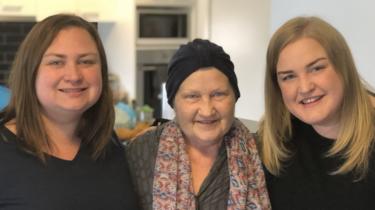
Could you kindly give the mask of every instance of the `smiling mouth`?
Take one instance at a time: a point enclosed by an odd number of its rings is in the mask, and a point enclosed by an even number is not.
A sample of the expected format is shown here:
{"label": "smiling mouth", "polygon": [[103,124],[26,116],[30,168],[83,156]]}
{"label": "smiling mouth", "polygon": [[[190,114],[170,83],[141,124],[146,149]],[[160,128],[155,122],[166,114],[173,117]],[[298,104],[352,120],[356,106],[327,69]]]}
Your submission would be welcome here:
{"label": "smiling mouth", "polygon": [[306,104],[310,104],[320,100],[320,99],[324,97],[322,96],[316,96],[312,97],[306,98],[300,101],[300,103],[306,105]]}
{"label": "smiling mouth", "polygon": [[198,120],[195,122],[199,122],[197,123],[208,125],[216,123],[218,120],[216,119],[214,120]]}
{"label": "smiling mouth", "polygon": [[67,93],[77,93],[82,92],[88,88],[67,88],[65,89],[58,89],[62,92]]}

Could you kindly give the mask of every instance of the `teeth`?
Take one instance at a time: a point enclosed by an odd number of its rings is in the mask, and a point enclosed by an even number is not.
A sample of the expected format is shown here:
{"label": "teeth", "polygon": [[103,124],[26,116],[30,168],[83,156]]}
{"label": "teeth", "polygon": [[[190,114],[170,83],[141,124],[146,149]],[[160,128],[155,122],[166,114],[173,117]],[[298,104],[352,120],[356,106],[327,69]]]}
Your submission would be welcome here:
{"label": "teeth", "polygon": [[302,103],[305,104],[311,103],[316,101],[321,97],[316,96],[318,97],[313,97],[305,99],[302,100]]}

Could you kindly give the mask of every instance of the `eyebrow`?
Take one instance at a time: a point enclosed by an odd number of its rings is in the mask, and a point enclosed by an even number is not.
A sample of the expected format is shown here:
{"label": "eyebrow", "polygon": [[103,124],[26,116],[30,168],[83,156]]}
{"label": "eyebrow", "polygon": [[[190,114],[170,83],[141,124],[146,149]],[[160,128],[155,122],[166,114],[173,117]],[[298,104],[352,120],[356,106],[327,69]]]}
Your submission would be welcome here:
{"label": "eyebrow", "polygon": [[318,58],[308,64],[307,67],[308,68],[312,66],[316,63],[322,60],[327,60],[327,58],[325,57],[321,57],[319,58]]}
{"label": "eyebrow", "polygon": [[[65,56],[67,55],[56,53],[50,53],[46,54],[42,57],[48,57],[53,56],[63,58],[67,57]],[[96,56],[100,56],[99,55],[98,53],[82,53],[84,54],[80,54],[79,57],[83,57],[92,55]]]}
{"label": "eyebrow", "polygon": [[62,54],[53,53],[49,53],[42,56],[45,57],[52,57],[50,56],[65,58],[63,57],[67,57],[66,56]]}
{"label": "eyebrow", "polygon": [[[306,67],[309,68],[318,62],[322,60],[327,60],[327,58],[325,57],[320,57],[316,59],[309,63],[308,63]],[[284,70],[286,71],[281,71],[277,72],[277,76],[278,75],[288,74],[293,72],[293,70]]]}

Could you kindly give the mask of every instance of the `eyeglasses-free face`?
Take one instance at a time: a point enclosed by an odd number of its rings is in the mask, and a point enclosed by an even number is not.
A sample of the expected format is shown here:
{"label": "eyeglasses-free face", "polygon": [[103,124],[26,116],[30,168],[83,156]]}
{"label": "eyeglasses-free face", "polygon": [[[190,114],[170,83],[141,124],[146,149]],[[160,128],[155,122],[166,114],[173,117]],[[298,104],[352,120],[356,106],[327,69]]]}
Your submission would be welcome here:
{"label": "eyeglasses-free face", "polygon": [[301,38],[289,44],[281,51],[277,65],[277,78],[284,102],[289,111],[295,116],[304,122],[313,126],[317,132],[326,137],[336,139],[339,125],[339,112],[343,97],[343,83],[340,77],[335,70],[328,57],[323,47],[315,40],[311,38]]}
{"label": "eyeglasses-free face", "polygon": [[180,126],[189,143],[204,146],[220,143],[223,137],[229,130],[234,120],[235,102],[236,102],[234,92],[227,77],[216,68],[211,67],[198,70],[193,73],[183,81],[176,94],[174,104],[174,109],[176,113],[176,120]]}
{"label": "eyeglasses-free face", "polygon": [[70,27],[61,30],[43,55],[41,62],[38,69],[35,86],[38,99],[42,107],[47,114],[57,114],[60,116],[65,116],[71,114],[79,116],[96,102],[100,97],[102,89],[101,63],[97,47],[94,41],[87,31],[78,27]]}

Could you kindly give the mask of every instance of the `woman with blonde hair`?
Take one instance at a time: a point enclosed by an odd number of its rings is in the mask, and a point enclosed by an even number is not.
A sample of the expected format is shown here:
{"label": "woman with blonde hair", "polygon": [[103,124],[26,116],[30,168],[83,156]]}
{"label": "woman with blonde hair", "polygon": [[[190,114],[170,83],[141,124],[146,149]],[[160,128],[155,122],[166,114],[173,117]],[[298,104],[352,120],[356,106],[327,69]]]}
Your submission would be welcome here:
{"label": "woman with blonde hair", "polygon": [[265,82],[265,114],[261,122],[259,132],[261,157],[267,172],[267,184],[271,200],[271,204],[274,209],[373,209],[375,205],[373,197],[375,191],[374,156],[373,152],[375,119],[374,110],[364,84],[362,83],[349,48],[341,34],[332,25],[317,17],[297,17],[288,21],[275,32],[270,41],[268,49]]}

